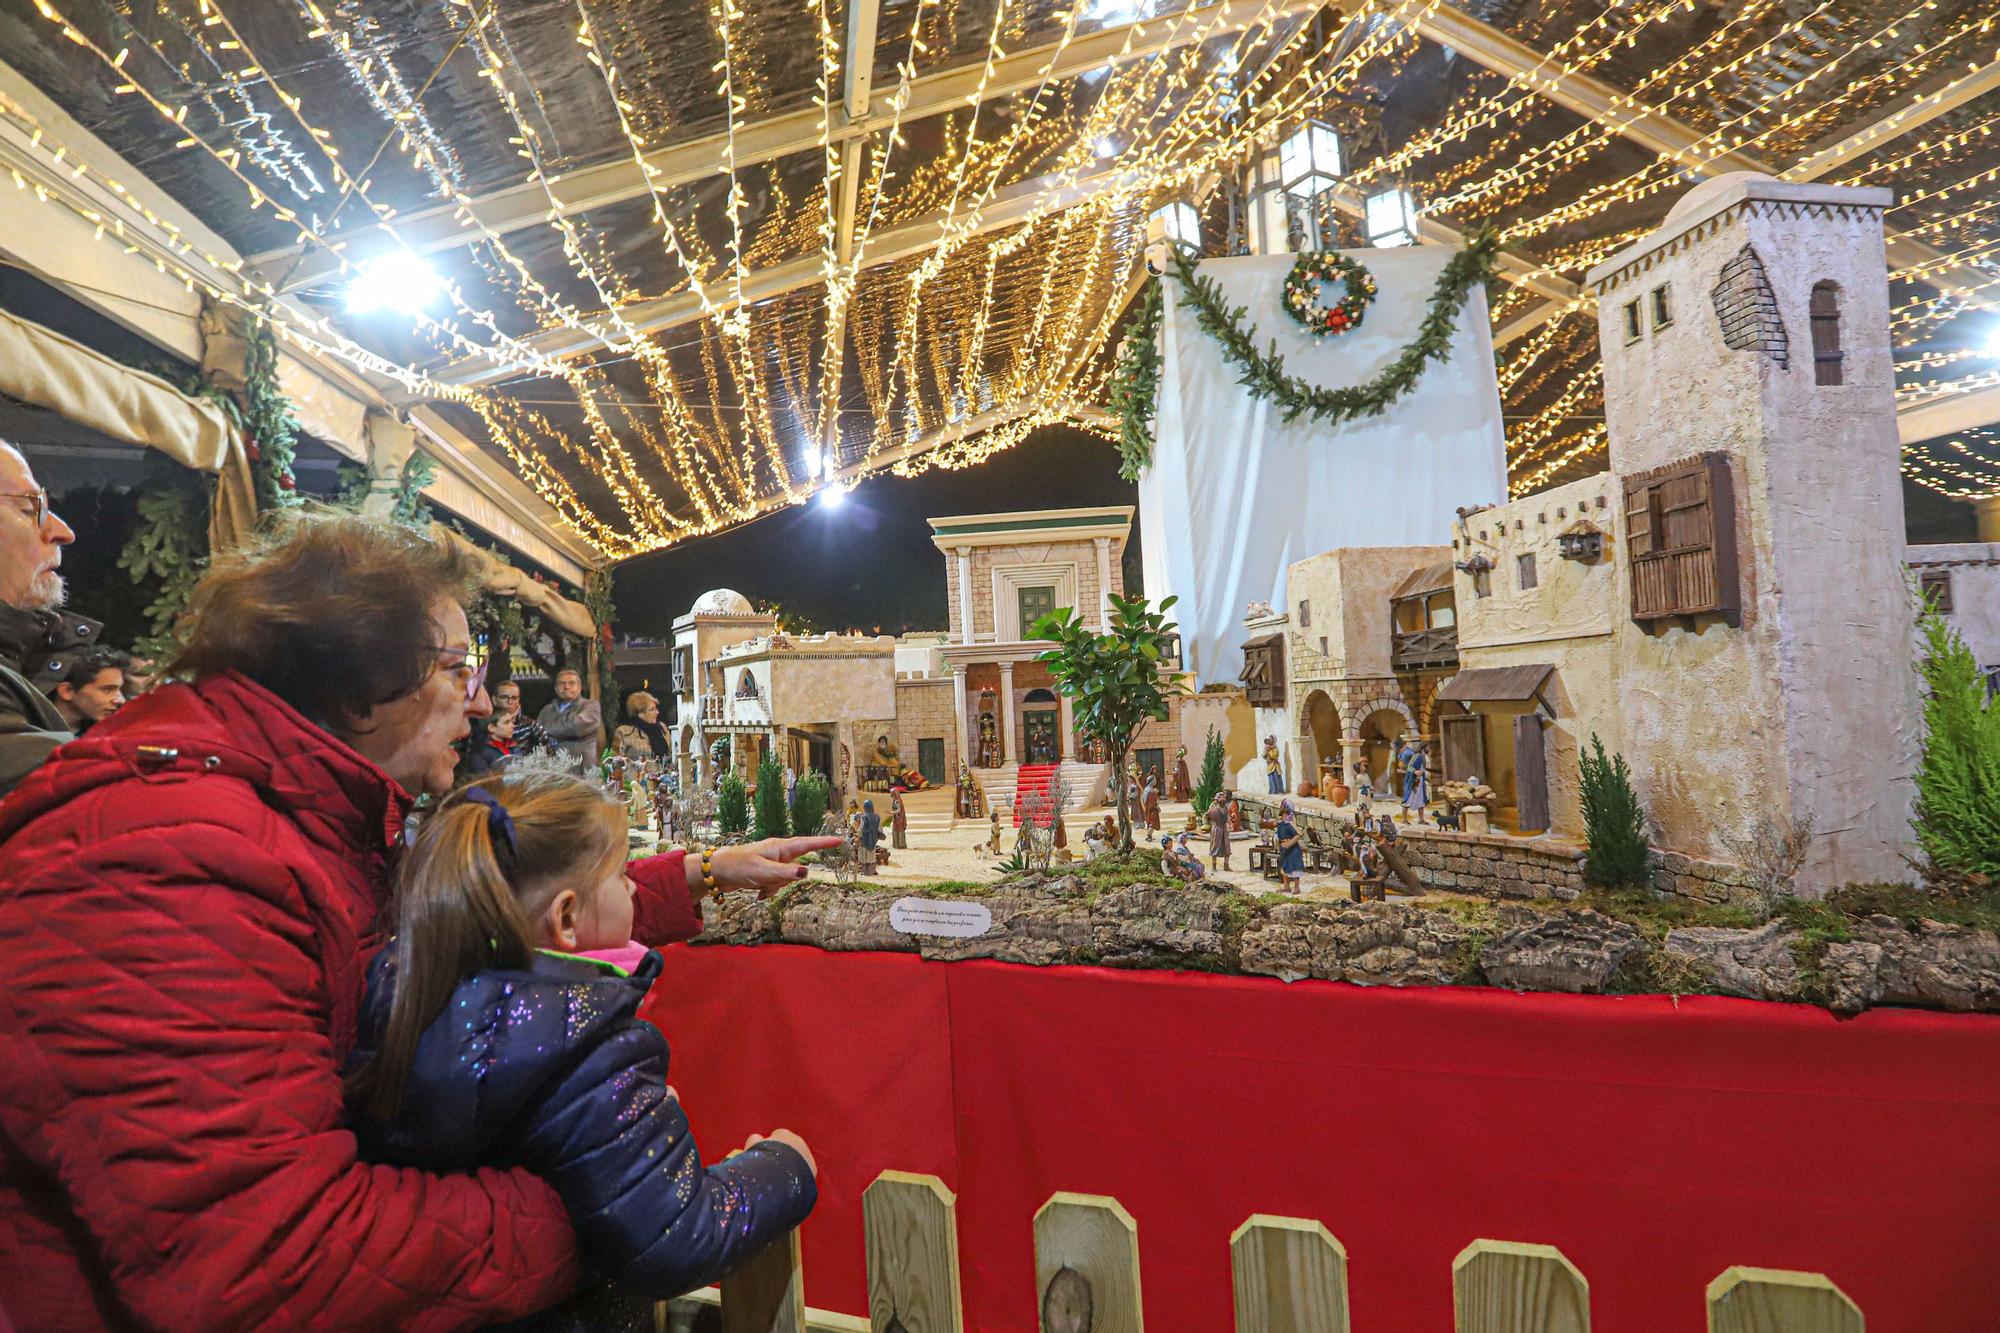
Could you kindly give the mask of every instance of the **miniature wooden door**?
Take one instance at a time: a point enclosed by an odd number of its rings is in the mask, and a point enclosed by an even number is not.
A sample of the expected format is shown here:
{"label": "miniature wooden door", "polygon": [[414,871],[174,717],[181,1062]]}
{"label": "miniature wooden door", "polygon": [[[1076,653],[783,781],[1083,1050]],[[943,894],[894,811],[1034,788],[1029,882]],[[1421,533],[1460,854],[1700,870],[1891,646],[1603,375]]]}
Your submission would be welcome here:
{"label": "miniature wooden door", "polygon": [[1546,749],[1542,718],[1535,712],[1515,718],[1514,730],[1517,818],[1517,832],[1525,833],[1549,829],[1549,801],[1546,765]]}
{"label": "miniature wooden door", "polygon": [[946,782],[945,743],[943,738],[920,738],[918,742],[918,770],[927,782],[934,786],[942,785]]}
{"label": "miniature wooden door", "polygon": [[1440,718],[1443,746],[1443,781],[1463,781],[1473,776],[1487,777],[1484,741],[1483,718],[1477,713],[1458,715],[1445,715]]}

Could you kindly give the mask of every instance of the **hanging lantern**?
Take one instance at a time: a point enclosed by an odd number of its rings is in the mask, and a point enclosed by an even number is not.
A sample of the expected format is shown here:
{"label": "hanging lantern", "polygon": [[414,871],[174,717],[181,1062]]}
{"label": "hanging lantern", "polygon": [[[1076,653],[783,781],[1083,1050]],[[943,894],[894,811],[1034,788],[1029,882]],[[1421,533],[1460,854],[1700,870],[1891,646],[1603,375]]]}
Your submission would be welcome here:
{"label": "hanging lantern", "polygon": [[1151,273],[1160,274],[1166,272],[1170,250],[1178,248],[1198,251],[1200,247],[1200,231],[1198,215],[1192,206],[1185,202],[1172,202],[1155,209],[1149,217],[1146,230],[1146,262]]}
{"label": "hanging lantern", "polygon": [[1339,136],[1332,126],[1322,121],[1308,119],[1281,144],[1280,177],[1285,193],[1309,200],[1332,188],[1342,173],[1342,160]]}
{"label": "hanging lantern", "polygon": [[1398,186],[1367,196],[1364,207],[1366,236],[1370,243],[1377,247],[1391,247],[1415,244],[1418,239],[1417,217],[1413,194],[1409,189]]}

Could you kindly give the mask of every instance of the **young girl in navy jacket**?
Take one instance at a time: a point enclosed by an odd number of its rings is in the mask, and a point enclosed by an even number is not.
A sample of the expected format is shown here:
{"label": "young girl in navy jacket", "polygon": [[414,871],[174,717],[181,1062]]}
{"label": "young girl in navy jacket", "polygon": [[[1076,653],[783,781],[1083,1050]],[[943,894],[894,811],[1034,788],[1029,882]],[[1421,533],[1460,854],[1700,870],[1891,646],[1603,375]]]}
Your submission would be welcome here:
{"label": "young girl in navy jacket", "polygon": [[803,1141],[785,1129],[753,1138],[742,1151],[704,1168],[678,1099],[667,1085],[668,1043],[636,1010],[662,965],[650,951],[629,971],[589,954],[630,955],[634,887],[625,874],[626,811],[593,783],[565,774],[531,771],[490,776],[449,796],[423,824],[398,873],[395,937],[371,965],[347,1099],[365,1158],[437,1171],[520,1166],[536,1172],[559,1192],[575,1227],[586,1270],[577,1298],[533,1321],[536,1328],[652,1328],[651,1304],[712,1282],[803,1221],[816,1200],[815,1167]]}

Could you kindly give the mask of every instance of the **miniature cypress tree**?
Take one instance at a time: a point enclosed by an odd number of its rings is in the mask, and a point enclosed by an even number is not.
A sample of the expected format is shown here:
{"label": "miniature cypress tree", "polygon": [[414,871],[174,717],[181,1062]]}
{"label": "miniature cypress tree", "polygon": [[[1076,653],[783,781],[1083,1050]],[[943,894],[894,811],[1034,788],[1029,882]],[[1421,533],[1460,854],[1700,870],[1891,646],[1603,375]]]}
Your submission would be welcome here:
{"label": "miniature cypress tree", "polygon": [[1933,608],[1927,608],[1918,623],[1926,648],[1919,668],[1925,685],[1923,751],[1917,774],[1916,838],[1935,874],[2000,876],[2000,705],[1990,698],[1976,660],[1959,634]]}
{"label": "miniature cypress tree", "polygon": [[748,829],[749,817],[746,785],[738,774],[732,772],[723,776],[718,788],[717,818],[719,833],[724,837],[743,834]]}
{"label": "miniature cypress tree", "polygon": [[1589,749],[1580,753],[1582,809],[1586,828],[1587,860],[1584,874],[1588,883],[1606,888],[1648,883],[1649,859],[1646,818],[1631,783],[1629,768],[1621,753],[1607,756],[1600,738],[1593,732]]}
{"label": "miniature cypress tree", "polygon": [[830,788],[827,778],[816,770],[810,770],[798,778],[790,810],[791,827],[804,836],[820,832],[830,800]]}
{"label": "miniature cypress tree", "polygon": [[1215,728],[1209,727],[1207,734],[1202,768],[1192,797],[1193,811],[1198,818],[1206,817],[1210,806],[1223,789],[1225,781],[1226,748]]}
{"label": "miniature cypress tree", "polygon": [[767,751],[759,763],[753,814],[752,835],[755,839],[786,836],[789,832],[788,817],[785,803],[783,771],[774,753]]}

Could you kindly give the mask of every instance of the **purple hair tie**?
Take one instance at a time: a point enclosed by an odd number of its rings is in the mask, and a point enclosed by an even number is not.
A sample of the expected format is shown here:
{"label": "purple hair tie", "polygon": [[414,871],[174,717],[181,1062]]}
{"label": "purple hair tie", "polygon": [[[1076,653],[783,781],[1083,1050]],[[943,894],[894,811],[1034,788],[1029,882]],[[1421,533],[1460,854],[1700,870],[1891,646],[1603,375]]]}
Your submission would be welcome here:
{"label": "purple hair tie", "polygon": [[515,827],[510,815],[501,802],[485,787],[473,786],[466,789],[466,798],[485,807],[490,835],[497,839],[504,839],[511,855],[519,856]]}

